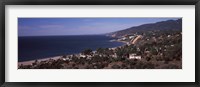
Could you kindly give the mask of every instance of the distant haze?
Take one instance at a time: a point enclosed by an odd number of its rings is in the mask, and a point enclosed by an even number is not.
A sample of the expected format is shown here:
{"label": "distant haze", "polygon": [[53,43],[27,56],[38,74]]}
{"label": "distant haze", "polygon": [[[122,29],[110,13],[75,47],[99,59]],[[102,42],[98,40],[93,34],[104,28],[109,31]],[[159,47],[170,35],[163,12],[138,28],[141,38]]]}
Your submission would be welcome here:
{"label": "distant haze", "polygon": [[153,23],[161,21],[172,20],[176,20],[180,18],[18,18],[18,36],[42,36],[69,35],[86,35],[103,34],[116,31],[121,30],[135,26],[148,23]]}

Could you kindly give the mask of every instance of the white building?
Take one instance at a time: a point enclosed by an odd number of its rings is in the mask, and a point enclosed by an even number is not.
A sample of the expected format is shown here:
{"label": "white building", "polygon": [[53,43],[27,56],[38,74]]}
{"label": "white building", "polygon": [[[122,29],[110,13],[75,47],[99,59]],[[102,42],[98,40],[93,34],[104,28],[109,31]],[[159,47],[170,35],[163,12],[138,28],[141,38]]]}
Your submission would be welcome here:
{"label": "white building", "polygon": [[129,39],[131,39],[135,37],[136,36],[129,36]]}
{"label": "white building", "polygon": [[141,56],[137,56],[136,54],[129,54],[129,59],[141,59]]}
{"label": "white building", "polygon": [[126,40],[126,37],[123,37],[122,40]]}
{"label": "white building", "polygon": [[80,54],[80,58],[81,57],[85,58],[87,56],[85,55]]}
{"label": "white building", "polygon": [[63,58],[63,61],[71,61],[73,59],[67,58]]}
{"label": "white building", "polygon": [[110,56],[114,57],[112,58],[117,58],[117,54],[116,53]]}

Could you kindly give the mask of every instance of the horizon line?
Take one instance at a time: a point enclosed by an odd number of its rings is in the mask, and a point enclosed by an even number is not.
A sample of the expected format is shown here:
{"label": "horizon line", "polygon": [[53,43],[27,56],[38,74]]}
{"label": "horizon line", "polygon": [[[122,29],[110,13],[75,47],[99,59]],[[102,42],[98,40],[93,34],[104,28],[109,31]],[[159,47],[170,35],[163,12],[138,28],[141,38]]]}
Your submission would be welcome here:
{"label": "horizon line", "polygon": [[36,35],[30,36],[32,35],[28,36],[17,36],[20,37],[32,37],[45,36],[84,36],[89,35],[87,36],[92,35],[106,35],[108,33],[103,33],[105,34],[83,34],[77,35],[79,34],[75,35],[76,34],[72,35],[42,35],[34,36]]}

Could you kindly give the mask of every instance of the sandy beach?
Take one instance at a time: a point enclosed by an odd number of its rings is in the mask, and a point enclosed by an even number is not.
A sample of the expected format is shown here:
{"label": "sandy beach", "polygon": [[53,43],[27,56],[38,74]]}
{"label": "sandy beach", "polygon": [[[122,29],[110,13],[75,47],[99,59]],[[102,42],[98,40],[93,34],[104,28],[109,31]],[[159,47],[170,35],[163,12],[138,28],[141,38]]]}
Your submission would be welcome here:
{"label": "sandy beach", "polygon": [[[56,57],[52,57],[46,58],[38,59],[37,58],[38,62],[45,61],[50,59],[57,60],[63,57],[59,56],[54,56]],[[36,61],[34,60],[28,60],[30,61],[18,62],[18,65],[22,65],[20,64],[26,65],[30,65],[34,62]]]}

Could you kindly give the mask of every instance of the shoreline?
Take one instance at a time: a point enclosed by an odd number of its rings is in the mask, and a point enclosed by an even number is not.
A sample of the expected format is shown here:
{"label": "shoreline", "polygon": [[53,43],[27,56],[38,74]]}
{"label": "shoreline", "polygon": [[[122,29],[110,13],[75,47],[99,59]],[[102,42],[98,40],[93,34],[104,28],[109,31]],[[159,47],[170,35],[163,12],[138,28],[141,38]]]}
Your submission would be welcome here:
{"label": "shoreline", "polygon": [[130,42],[124,41],[115,40],[117,41],[115,42],[121,42],[127,44]]}
{"label": "shoreline", "polygon": [[[51,59],[55,60],[62,59],[62,56],[64,56],[64,55],[61,56],[56,56],[44,58],[31,60],[26,61],[18,62],[18,66],[23,65],[32,65],[32,63],[33,63],[37,60],[39,62],[43,61],[47,61]],[[110,49],[115,49],[119,47],[121,47],[127,44],[129,42],[123,41],[114,40],[117,42],[120,42],[125,43],[121,46],[113,47],[107,48]],[[69,54],[65,56],[74,55],[77,55],[77,53],[75,54]],[[95,52],[96,52],[96,50],[92,51]],[[78,54],[80,54],[79,52]]]}
{"label": "shoreline", "polygon": [[57,60],[63,57],[61,56],[53,56],[55,57],[51,57],[39,59],[31,60],[20,62],[18,62],[18,66],[22,64],[25,65],[32,65],[33,62],[34,64],[35,60],[38,60],[38,62],[50,60],[50,59]]}

